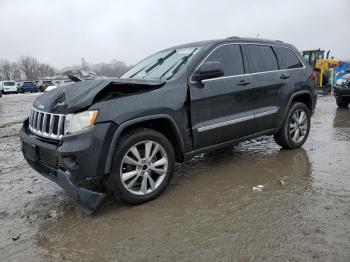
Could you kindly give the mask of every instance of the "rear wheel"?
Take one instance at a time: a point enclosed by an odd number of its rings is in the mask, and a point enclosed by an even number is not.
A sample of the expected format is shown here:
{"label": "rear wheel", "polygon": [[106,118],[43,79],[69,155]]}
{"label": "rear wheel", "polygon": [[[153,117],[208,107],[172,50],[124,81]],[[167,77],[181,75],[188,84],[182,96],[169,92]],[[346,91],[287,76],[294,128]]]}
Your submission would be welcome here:
{"label": "rear wheel", "polygon": [[117,146],[117,150],[114,156],[114,160],[110,178],[107,182],[107,187],[113,191],[122,200],[131,204],[140,204],[152,200],[161,194],[167,186],[171,178],[175,157],[173,147],[167,138],[162,134],[154,130],[142,128],[143,129],[137,129],[123,136]]}
{"label": "rear wheel", "polygon": [[310,111],[308,107],[304,104],[300,102],[295,102],[297,103],[293,103],[288,112],[285,120],[282,127],[277,134],[274,135],[274,138],[277,144],[278,144],[284,148],[289,149],[298,148],[304,144],[308,136],[310,129]]}
{"label": "rear wheel", "polygon": [[350,99],[347,100],[341,97],[337,97],[336,100],[337,106],[340,108],[347,108],[349,104],[350,100]]}

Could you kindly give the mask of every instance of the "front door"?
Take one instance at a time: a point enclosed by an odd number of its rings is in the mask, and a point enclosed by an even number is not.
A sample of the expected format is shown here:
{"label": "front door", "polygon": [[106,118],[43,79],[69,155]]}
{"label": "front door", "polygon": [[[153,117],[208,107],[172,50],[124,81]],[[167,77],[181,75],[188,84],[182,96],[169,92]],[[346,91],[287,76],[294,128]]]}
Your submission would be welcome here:
{"label": "front door", "polygon": [[194,148],[196,149],[225,142],[246,136],[252,133],[254,121],[252,93],[254,89],[252,78],[250,75],[246,75],[242,55],[240,44],[225,44],[215,48],[203,62],[222,62],[224,70],[224,76],[216,78],[204,80],[200,83],[190,83],[191,106],[191,116],[194,144]]}

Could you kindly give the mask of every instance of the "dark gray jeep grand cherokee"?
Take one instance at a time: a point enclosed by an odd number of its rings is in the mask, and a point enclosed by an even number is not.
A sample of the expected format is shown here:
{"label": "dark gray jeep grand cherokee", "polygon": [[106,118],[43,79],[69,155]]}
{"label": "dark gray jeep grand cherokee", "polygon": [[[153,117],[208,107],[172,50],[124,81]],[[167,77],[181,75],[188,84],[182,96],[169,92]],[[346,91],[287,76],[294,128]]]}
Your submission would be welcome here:
{"label": "dark gray jeep grand cherokee", "polygon": [[93,212],[104,198],[107,191],[111,191],[128,203],[139,204],[155,198],[166,188],[171,177],[175,161],[181,162],[191,159],[194,155],[215,149],[234,145],[242,141],[265,135],[273,135],[277,143],[284,148],[290,149],[300,147],[308,137],[310,126],[310,117],[314,111],[316,103],[312,70],[294,46],[278,41],[274,41],[233,37],[232,38],[192,43],[165,49],[143,60],[118,79],[111,79],[84,81],[55,89],[40,96],[35,100],[28,119],[24,121],[20,134],[23,154],[28,163],[42,175],[56,182],[87,212]]}

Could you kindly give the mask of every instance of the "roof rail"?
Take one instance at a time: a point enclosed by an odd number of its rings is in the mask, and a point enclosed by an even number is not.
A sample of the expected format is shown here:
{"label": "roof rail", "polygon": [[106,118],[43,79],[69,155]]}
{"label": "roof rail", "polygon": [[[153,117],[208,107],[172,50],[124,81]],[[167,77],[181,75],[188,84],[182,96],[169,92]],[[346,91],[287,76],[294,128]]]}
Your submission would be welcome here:
{"label": "roof rail", "polygon": [[277,42],[283,43],[283,41],[279,40],[274,40]]}
{"label": "roof rail", "polygon": [[237,36],[234,36],[226,38],[227,39],[239,39],[241,38]]}

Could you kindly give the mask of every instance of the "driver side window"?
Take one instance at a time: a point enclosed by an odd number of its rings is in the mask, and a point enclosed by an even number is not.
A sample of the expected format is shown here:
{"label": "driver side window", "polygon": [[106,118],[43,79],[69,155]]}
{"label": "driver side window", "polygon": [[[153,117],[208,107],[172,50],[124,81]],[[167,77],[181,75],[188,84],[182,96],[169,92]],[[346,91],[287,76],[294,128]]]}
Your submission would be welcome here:
{"label": "driver side window", "polygon": [[230,44],[226,45],[220,46],[213,51],[207,58],[204,62],[221,62],[223,66],[224,70],[224,74],[223,77],[230,76],[239,75],[244,74],[244,68],[242,55],[240,45],[236,44]]}

